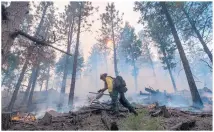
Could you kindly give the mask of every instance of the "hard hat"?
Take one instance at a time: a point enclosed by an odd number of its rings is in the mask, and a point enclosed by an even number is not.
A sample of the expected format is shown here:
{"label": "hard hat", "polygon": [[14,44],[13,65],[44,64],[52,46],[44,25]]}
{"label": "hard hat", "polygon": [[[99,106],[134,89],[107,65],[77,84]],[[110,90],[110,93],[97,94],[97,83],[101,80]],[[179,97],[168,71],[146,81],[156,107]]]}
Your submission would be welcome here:
{"label": "hard hat", "polygon": [[102,78],[107,76],[107,73],[102,73],[104,74],[100,74],[100,79],[102,79]]}

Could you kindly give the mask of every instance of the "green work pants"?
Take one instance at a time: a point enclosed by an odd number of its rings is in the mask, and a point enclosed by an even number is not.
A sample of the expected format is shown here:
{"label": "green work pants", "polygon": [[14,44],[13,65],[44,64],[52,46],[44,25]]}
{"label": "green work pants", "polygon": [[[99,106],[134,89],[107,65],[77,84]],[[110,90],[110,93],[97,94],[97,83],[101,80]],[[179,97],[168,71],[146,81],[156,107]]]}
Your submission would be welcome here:
{"label": "green work pants", "polygon": [[110,92],[110,96],[112,100],[112,108],[113,112],[119,113],[118,112],[119,108],[118,110],[118,94],[120,94],[119,101],[124,107],[128,108],[131,113],[134,109],[127,99],[125,98],[125,94],[121,92],[117,92],[119,91],[113,89],[113,90],[114,91]]}

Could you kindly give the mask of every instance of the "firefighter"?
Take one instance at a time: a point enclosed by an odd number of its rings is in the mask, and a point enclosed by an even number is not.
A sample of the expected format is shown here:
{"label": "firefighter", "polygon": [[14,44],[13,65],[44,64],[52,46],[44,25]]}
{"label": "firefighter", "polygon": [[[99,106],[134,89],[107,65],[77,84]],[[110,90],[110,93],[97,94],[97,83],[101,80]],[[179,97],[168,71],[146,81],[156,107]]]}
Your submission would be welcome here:
{"label": "firefighter", "polygon": [[104,81],[104,88],[99,90],[98,92],[103,92],[108,89],[108,91],[110,95],[112,102],[112,109],[114,114],[118,114],[119,113],[118,106],[118,94],[120,95],[119,102],[125,107],[129,109],[129,112],[131,112],[135,114],[137,116],[138,114],[128,101],[125,97],[125,96],[124,92],[121,91],[114,87],[114,79],[116,79],[110,76],[107,76],[107,73],[105,73],[100,75],[100,79]]}

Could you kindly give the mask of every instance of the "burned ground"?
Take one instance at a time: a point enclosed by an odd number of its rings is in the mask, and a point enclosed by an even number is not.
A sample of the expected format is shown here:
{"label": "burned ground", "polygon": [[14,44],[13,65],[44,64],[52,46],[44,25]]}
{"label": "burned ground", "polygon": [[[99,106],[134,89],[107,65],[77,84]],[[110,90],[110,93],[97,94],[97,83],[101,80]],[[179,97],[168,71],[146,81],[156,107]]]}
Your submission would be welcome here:
{"label": "burned ground", "polygon": [[[106,112],[109,118],[117,123],[119,130],[170,130],[178,124],[184,124],[189,121],[195,121],[193,126],[186,126],[185,130],[212,130],[212,113],[207,113],[201,112],[203,113],[188,112],[182,111],[178,109],[167,108],[170,115],[169,119],[162,116],[153,117],[149,114],[152,109],[146,106],[142,107],[137,109],[139,115],[135,116],[131,114],[126,111],[122,112],[117,117],[110,114],[110,110]],[[63,115],[59,115],[49,112],[52,116],[51,124],[45,125],[40,122],[44,119],[39,119],[34,122],[13,121],[9,130],[108,130],[104,124],[101,119],[102,114],[100,113],[104,110],[95,109],[97,110],[86,107],[76,112],[64,113]]]}

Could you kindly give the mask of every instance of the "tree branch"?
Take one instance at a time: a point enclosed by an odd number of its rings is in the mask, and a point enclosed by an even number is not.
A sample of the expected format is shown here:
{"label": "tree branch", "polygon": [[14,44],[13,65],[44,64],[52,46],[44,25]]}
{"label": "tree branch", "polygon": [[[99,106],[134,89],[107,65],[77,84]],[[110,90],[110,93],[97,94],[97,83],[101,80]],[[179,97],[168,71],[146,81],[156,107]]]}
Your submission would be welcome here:
{"label": "tree branch", "polygon": [[180,73],[183,69],[183,68],[179,70],[178,75],[178,77]]}
{"label": "tree branch", "polygon": [[50,43],[55,43],[53,42],[46,42],[42,40],[40,40],[37,38],[33,37],[26,33],[22,31],[19,30],[15,31],[15,32],[11,34],[11,37],[14,39],[19,35],[23,36],[31,40],[32,41],[37,42],[35,43],[39,45],[48,46],[54,48],[54,49],[66,54],[72,56],[71,54],[64,51],[49,44]]}
{"label": "tree branch", "polygon": [[209,18],[211,17],[208,17],[205,22],[204,27],[203,25],[202,37],[203,38],[204,37],[204,33],[206,26],[207,23]]}
{"label": "tree branch", "polygon": [[203,59],[199,59],[204,62],[205,62],[210,69],[211,73],[212,71],[212,66],[210,66],[210,64],[204,60]]}

